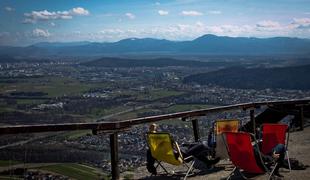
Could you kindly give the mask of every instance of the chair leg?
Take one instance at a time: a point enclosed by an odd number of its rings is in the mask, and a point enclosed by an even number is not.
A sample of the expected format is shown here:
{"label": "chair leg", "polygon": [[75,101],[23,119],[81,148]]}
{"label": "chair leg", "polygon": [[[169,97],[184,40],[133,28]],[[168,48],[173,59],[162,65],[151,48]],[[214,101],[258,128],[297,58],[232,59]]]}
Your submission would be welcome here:
{"label": "chair leg", "polygon": [[270,180],[273,175],[274,172],[278,165],[278,163],[276,163],[274,167],[270,173],[268,179],[269,180]]}
{"label": "chair leg", "polygon": [[[195,161],[193,161],[188,169],[184,178],[184,180],[186,180],[189,174],[192,170],[193,168],[194,163],[195,165]],[[187,165],[186,164],[186,166],[187,166]]]}
{"label": "chair leg", "polygon": [[290,172],[291,172],[291,166],[290,162],[289,155],[288,151],[286,151],[286,155],[288,160],[288,164]]}
{"label": "chair leg", "polygon": [[[158,165],[168,174],[170,174],[164,166],[158,161]],[[156,169],[158,167],[157,165]]]}
{"label": "chair leg", "polygon": [[234,168],[231,173],[230,173],[226,179],[227,180],[229,180],[233,174],[234,174],[237,169],[237,167],[234,167]]}

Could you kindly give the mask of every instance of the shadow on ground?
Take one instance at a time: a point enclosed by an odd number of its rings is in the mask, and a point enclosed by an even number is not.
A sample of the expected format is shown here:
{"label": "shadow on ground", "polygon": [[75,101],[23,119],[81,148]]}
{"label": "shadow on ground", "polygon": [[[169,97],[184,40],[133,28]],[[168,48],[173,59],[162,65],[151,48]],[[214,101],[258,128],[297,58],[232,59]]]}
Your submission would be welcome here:
{"label": "shadow on ground", "polygon": [[[176,180],[183,179],[186,174],[186,172],[176,172],[173,174],[160,173],[155,176],[151,176],[140,178],[142,180]],[[201,170],[197,172],[190,176],[188,177],[193,177],[204,176],[208,174],[215,173],[221,171],[225,169],[224,167],[214,167],[214,168],[206,170]]]}

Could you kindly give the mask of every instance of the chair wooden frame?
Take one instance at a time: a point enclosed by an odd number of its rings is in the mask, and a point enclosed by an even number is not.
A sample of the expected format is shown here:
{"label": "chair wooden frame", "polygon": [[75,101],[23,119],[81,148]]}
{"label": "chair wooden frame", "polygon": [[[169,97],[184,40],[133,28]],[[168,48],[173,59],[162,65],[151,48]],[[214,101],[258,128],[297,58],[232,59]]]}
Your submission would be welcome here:
{"label": "chair wooden frame", "polygon": [[[166,162],[166,163],[178,166],[180,165],[184,165],[187,169],[184,179],[185,180],[188,178],[186,177],[193,175],[193,167],[195,163],[195,159],[191,156],[184,158],[178,145],[173,139],[170,133],[165,132],[153,133],[150,132],[146,134],[147,142],[149,148],[152,156],[157,164],[155,167],[156,169],[160,166],[167,174],[172,174],[174,173],[169,173],[167,169],[163,166],[162,162]],[[192,160],[192,161],[189,166],[185,161]],[[178,159],[174,154],[174,153],[178,154]],[[166,153],[166,152],[170,153],[169,155],[164,153]],[[173,155],[170,155],[172,151]],[[154,141],[158,141],[158,142],[154,142]],[[167,155],[166,157],[164,156]]]}

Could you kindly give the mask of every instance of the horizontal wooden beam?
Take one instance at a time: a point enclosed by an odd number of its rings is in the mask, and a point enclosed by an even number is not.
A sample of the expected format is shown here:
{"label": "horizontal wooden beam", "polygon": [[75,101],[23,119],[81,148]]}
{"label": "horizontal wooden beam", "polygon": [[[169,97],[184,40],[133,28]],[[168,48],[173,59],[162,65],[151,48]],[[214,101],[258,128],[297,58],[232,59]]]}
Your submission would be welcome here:
{"label": "horizontal wooden beam", "polygon": [[29,133],[48,132],[63,131],[86,130],[94,130],[111,132],[112,131],[119,131],[130,127],[133,125],[138,125],[153,122],[178,118],[185,118],[192,117],[205,116],[206,114],[226,111],[238,109],[242,109],[244,110],[252,108],[257,108],[261,106],[270,105],[284,105],[288,104],[303,105],[310,105],[310,99],[300,99],[298,100],[274,101],[262,102],[250,103],[246,103],[224,106],[188,111],[174,113],[147,117],[131,119],[119,121],[112,122],[108,122],[84,123],[77,123],[55,124],[50,124],[28,125],[6,126],[0,127],[0,135],[9,134]]}

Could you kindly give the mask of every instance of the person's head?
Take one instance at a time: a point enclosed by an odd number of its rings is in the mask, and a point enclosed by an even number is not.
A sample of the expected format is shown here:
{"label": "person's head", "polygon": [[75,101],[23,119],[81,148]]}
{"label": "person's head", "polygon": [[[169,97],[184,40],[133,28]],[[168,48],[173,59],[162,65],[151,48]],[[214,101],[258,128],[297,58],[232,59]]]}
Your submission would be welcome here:
{"label": "person's head", "polygon": [[157,124],[154,123],[150,125],[149,128],[149,132],[156,132],[157,130]]}

